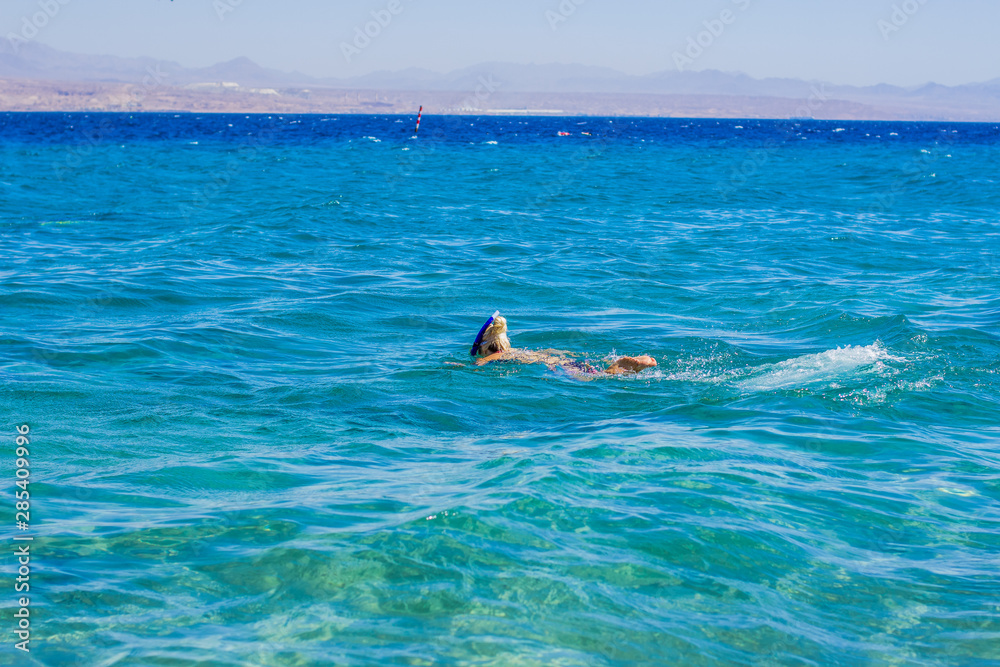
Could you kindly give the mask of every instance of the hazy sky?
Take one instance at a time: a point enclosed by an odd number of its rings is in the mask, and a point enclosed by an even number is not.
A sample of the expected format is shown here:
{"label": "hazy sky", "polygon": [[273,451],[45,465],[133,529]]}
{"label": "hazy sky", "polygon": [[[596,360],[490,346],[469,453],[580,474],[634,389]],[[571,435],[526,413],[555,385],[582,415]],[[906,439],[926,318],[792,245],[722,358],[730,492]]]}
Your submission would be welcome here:
{"label": "hazy sky", "polygon": [[[417,67],[447,71],[487,61],[527,63],[575,63],[606,66],[634,74],[677,69],[677,54],[688,57],[689,38],[707,45],[684,65],[691,69],[741,71],[756,77],[777,76],[827,80],[835,83],[916,85],[930,81],[952,85],[1000,78],[1000,2],[993,0],[573,0],[354,0],[0,0],[0,34],[21,33],[26,19],[41,24],[34,39],[56,48],[80,53],[154,57],[202,67],[244,55],[264,66],[322,76],[351,76],[382,69]],[[386,26],[368,26],[377,36],[347,59],[342,50],[373,17],[379,11]],[[38,18],[46,5],[53,17]]]}

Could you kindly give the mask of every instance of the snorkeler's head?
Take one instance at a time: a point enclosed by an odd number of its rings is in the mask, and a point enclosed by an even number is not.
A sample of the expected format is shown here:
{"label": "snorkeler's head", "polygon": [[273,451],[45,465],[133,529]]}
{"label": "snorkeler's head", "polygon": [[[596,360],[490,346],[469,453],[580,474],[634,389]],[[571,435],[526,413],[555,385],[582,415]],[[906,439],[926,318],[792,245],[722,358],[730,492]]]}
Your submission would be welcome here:
{"label": "snorkeler's head", "polygon": [[477,352],[477,356],[483,357],[500,352],[505,352],[511,350],[511,344],[507,334],[507,324],[506,319],[502,316],[496,315],[492,321],[482,334],[482,340]]}

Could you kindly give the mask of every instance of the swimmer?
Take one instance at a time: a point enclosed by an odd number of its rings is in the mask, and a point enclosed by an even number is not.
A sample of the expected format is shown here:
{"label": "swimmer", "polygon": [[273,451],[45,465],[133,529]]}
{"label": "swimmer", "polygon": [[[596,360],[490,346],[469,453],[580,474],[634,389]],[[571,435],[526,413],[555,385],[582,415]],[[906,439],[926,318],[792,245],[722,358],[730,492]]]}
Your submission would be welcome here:
{"label": "swimmer", "polygon": [[497,311],[481,329],[471,350],[471,356],[476,357],[475,365],[481,366],[494,361],[510,361],[529,364],[536,363],[546,364],[550,370],[560,368],[577,375],[616,375],[634,373],[656,366],[657,362],[649,356],[630,357],[626,356],[618,359],[605,369],[600,369],[588,363],[578,362],[567,357],[569,353],[553,350],[534,351],[513,349],[507,334],[507,321]]}

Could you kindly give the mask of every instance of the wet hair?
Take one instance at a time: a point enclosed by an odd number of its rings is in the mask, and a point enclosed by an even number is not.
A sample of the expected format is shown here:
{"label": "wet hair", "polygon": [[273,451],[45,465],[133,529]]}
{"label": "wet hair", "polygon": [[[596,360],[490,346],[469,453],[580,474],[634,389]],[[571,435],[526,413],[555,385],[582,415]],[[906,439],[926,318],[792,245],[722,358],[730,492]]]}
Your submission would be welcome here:
{"label": "wet hair", "polygon": [[478,356],[488,356],[496,353],[509,351],[512,347],[509,339],[507,335],[507,323],[505,318],[501,316],[497,316],[489,327],[485,330],[478,352]]}

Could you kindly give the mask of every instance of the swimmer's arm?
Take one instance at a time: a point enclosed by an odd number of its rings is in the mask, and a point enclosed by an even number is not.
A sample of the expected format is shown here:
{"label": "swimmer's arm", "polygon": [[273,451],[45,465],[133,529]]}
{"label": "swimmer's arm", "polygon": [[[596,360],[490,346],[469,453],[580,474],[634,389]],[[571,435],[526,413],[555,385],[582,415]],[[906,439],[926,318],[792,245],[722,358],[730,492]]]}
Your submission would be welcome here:
{"label": "swimmer's arm", "polygon": [[475,361],[475,366],[480,366],[496,361],[510,357],[509,353],[505,352],[498,352],[485,357],[480,358]]}
{"label": "swimmer's arm", "polygon": [[476,360],[474,365],[481,366],[498,360],[511,361],[524,364],[541,363],[547,363],[551,357],[531,351],[523,350],[510,350],[505,352],[499,352]]}
{"label": "swimmer's arm", "polygon": [[489,363],[495,361],[515,361],[523,364],[531,362],[525,360],[524,355],[520,351],[508,350],[505,352],[495,352],[489,356],[481,359],[476,359],[476,366],[484,366]]}

